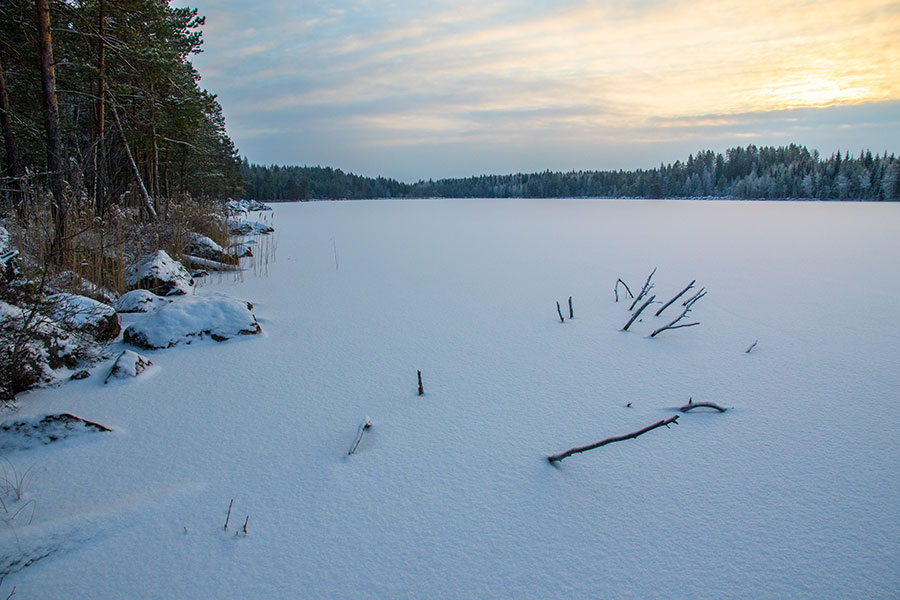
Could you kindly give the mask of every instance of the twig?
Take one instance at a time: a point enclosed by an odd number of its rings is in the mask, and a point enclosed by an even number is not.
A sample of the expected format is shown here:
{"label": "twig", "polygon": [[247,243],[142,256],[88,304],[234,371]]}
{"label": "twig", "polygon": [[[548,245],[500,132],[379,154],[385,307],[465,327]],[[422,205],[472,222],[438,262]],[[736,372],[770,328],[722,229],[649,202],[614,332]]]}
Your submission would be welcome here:
{"label": "twig", "polygon": [[418,395],[423,395],[424,391],[422,379],[422,375],[420,370],[417,370],[418,382]]}
{"label": "twig", "polygon": [[371,420],[367,415],[364,420],[359,427],[357,435],[355,439],[348,452],[348,456],[354,454],[362,438],[365,431],[371,427]]}
{"label": "twig", "polygon": [[661,307],[655,314],[655,316],[660,316],[661,313],[673,303],[690,289],[693,287],[697,280],[693,280],[690,284],[668,302]]}
{"label": "twig", "polygon": [[573,305],[572,295],[568,299],[569,314],[569,318],[572,319],[574,318]]}
{"label": "twig", "polygon": [[245,536],[247,533],[247,526],[249,519],[249,515],[247,515],[245,519],[245,523],[243,525],[243,532]]}
{"label": "twig", "polygon": [[758,344],[758,340],[757,340],[744,352],[749,354],[757,345]]}
{"label": "twig", "polygon": [[630,298],[634,298],[634,297],[626,283],[620,278],[618,278],[614,289],[615,295],[615,300],[617,303],[619,299],[618,294],[618,287],[620,283],[624,286]]}
{"label": "twig", "polygon": [[224,530],[227,530],[228,524],[233,503],[233,499],[232,498],[229,504],[228,510],[224,527]]}
{"label": "twig", "polygon": [[667,325],[663,326],[651,333],[650,338],[654,337],[665,330],[681,328],[694,326],[700,324],[699,322],[677,325],[675,325],[691,311],[691,305],[687,305],[681,315],[679,316]]}
{"label": "twig", "polygon": [[701,288],[694,296],[687,300],[682,303],[683,306],[687,306],[692,303],[699,299],[703,295],[705,295],[705,288]]}
{"label": "twig", "polygon": [[635,306],[655,285],[650,283],[650,282],[657,269],[656,266],[648,277],[640,292],[628,310],[633,310]]}
{"label": "twig", "polygon": [[562,323],[564,323],[564,319],[562,314],[559,302],[557,302],[556,305],[557,305],[557,309],[561,324]]}
{"label": "twig", "polygon": [[716,403],[706,402],[694,403],[690,402],[690,403],[686,405],[679,408],[680,411],[685,413],[696,408],[701,407],[711,408],[716,410],[720,412],[724,412],[728,409],[718,406]]}
{"label": "twig", "polygon": [[575,447],[562,453],[556,455],[548,456],[548,461],[552,463],[562,460],[574,454],[583,452],[604,446],[608,444],[635,438],[647,432],[662,426],[668,427],[671,424],[676,424],[680,415],[674,415],[668,419],[662,420],[635,432],[626,435],[608,438],[602,441],[590,445],[579,447]]}
{"label": "twig", "polygon": [[623,328],[623,331],[627,331],[628,329],[646,307],[650,305],[654,300],[656,296],[654,295],[649,298],[632,316]]}

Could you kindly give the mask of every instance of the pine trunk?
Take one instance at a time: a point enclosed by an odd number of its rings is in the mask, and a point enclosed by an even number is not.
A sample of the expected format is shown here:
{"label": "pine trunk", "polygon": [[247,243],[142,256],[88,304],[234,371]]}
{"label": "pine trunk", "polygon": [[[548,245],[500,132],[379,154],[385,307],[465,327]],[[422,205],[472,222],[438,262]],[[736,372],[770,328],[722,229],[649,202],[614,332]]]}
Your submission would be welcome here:
{"label": "pine trunk", "polygon": [[10,181],[10,185],[12,206],[19,212],[20,217],[24,217],[24,197],[21,178],[22,170],[19,160],[17,147],[9,116],[10,112],[9,99],[5,81],[2,59],[0,59],[0,126],[4,140],[6,168]]}
{"label": "pine trunk", "polygon": [[38,22],[41,76],[47,149],[47,165],[49,173],[50,190],[53,196],[51,208],[55,231],[54,245],[58,245],[65,237],[65,227],[66,209],[63,196],[64,186],[62,170],[61,145],[59,130],[59,115],[51,34],[49,0],[35,0],[36,15]]}

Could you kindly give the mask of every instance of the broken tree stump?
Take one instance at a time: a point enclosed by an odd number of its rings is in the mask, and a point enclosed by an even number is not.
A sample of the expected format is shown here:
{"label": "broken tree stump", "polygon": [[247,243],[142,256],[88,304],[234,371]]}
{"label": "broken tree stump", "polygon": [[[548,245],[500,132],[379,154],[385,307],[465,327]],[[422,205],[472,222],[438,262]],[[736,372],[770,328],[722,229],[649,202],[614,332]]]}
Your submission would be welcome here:
{"label": "broken tree stump", "polygon": [[680,415],[674,415],[668,419],[662,420],[635,432],[625,435],[608,438],[599,442],[585,446],[572,448],[562,453],[554,455],[548,456],[548,461],[552,463],[560,461],[574,454],[583,452],[601,447],[608,444],[635,438],[647,432],[662,426],[668,427],[671,424],[676,424]]}
{"label": "broken tree stump", "polygon": [[360,425],[355,439],[348,452],[348,455],[353,455],[361,441],[362,437],[366,430],[370,428],[372,425],[370,417],[366,416],[364,420]]}

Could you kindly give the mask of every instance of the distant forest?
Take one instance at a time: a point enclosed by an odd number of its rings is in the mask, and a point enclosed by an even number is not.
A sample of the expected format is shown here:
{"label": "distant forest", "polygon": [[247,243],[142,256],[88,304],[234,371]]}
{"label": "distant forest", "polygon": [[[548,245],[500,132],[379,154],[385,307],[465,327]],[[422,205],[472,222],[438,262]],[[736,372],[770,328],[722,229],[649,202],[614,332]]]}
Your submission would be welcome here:
{"label": "distant forest", "polygon": [[759,147],[752,145],[728,149],[724,154],[706,150],[674,163],[647,170],[546,172],[526,174],[473,176],[466,178],[431,180],[408,184],[391,179],[363,177],[328,167],[268,166],[251,164],[244,158],[241,166],[245,197],[262,201],[322,199],[408,198],[413,197],[533,197],[694,198],[711,197],[745,199],[799,199],[900,201],[900,158],[863,151],[857,158],[840,152],[825,158],[805,147],[791,144],[785,147]]}

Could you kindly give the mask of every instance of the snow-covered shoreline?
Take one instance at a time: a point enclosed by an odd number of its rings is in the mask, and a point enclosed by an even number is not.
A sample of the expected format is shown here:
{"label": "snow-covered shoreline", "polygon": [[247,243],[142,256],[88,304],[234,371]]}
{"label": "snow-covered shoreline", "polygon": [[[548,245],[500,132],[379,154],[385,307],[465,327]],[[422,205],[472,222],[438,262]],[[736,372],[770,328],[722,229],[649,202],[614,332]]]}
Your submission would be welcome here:
{"label": "snow-covered shoreline", "polygon": [[[897,262],[900,207],[891,205],[557,200],[456,200],[277,204],[278,252],[265,277],[227,275],[202,283],[197,295],[223,293],[251,301],[263,334],[145,352],[158,368],[146,378],[104,385],[101,375],[22,395],[18,417],[69,412],[114,431],[4,455],[17,470],[32,469],[23,497],[33,518],[16,517],[0,534],[0,557],[45,556],[27,568],[14,568],[0,589],[24,597],[455,597],[806,597],[889,597],[899,588],[900,490],[896,356],[900,354]],[[710,291],[691,313],[702,325],[647,338],[657,320],[652,314],[623,333],[628,308],[612,300],[617,277],[638,288],[654,266],[659,297],[675,294],[694,278]],[[690,412],[673,427],[549,464],[546,455],[638,429],[675,413],[691,397],[735,407],[724,414]],[[575,318],[560,324],[554,304],[573,296]],[[346,452],[366,415],[373,422],[352,457]],[[423,372],[425,396],[417,396],[416,370]],[[234,499],[228,532],[222,525]]]}

